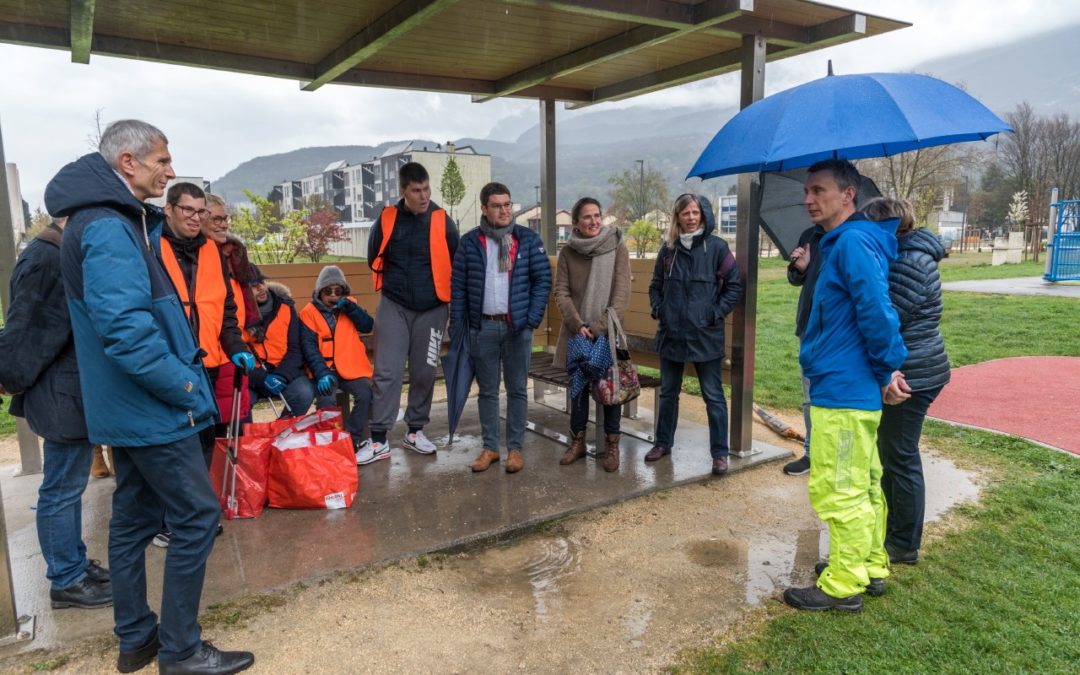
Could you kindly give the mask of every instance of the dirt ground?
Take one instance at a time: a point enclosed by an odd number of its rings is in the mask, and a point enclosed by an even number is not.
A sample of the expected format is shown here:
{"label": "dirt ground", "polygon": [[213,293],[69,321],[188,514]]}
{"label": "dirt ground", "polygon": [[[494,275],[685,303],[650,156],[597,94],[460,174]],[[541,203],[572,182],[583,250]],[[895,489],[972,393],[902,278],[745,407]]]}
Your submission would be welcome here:
{"label": "dirt ground", "polygon": [[[247,649],[257,654],[253,673],[388,672],[654,672],[670,666],[684,650],[714,643],[729,631],[741,629],[754,608],[777,597],[783,587],[810,582],[813,565],[827,549],[826,537],[808,504],[805,477],[787,477],[776,462],[708,482],[659,493],[557,522],[509,543],[451,555],[422,556],[374,569],[342,572],[330,579],[267,596],[242,599],[211,610],[204,619],[204,637],[224,649]],[[56,672],[115,672],[115,641],[104,638],[63,651],[26,656],[6,667],[25,672],[31,663],[67,656]],[[955,491],[957,499],[975,498],[978,480],[939,458],[931,460],[967,486]],[[685,396],[680,414],[705,422],[701,400]],[[802,429],[798,410],[780,415]],[[777,445],[787,442],[777,436],[762,436]]]}

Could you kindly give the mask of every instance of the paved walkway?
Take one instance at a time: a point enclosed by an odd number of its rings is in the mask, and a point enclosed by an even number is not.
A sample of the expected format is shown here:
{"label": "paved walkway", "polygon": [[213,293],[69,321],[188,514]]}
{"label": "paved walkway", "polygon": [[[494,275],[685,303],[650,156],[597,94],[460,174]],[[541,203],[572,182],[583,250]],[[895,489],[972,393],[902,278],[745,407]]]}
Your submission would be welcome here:
{"label": "paved walkway", "polygon": [[962,281],[942,283],[942,290],[949,291],[995,294],[1030,295],[1068,297],[1080,299],[1080,283],[1074,282],[1062,282],[1054,283],[1048,282],[1039,277]]}
{"label": "paved walkway", "polygon": [[[259,519],[225,522],[225,534],[217,540],[208,565],[202,607],[243,594],[273,589],[374,563],[506,537],[547,521],[687,483],[712,480],[707,427],[681,418],[672,457],[647,466],[642,459],[652,444],[623,433],[621,469],[609,475],[591,458],[565,468],[557,463],[566,446],[534,433],[527,434],[524,471],[507,475],[499,464],[481,474],[472,474],[467,467],[481,447],[476,400],[470,398],[452,446],[428,457],[395,448],[391,459],[360,468],[360,490],[352,509],[331,511],[267,510]],[[2,472],[2,490],[18,612],[37,616],[37,638],[13,648],[19,650],[53,647],[63,642],[110,633],[112,610],[50,610],[44,566],[36,536],[33,511],[42,474],[13,477],[14,465]],[[92,480],[83,501],[83,530],[90,557],[106,560],[113,479]],[[766,462],[792,458],[790,450],[754,440],[759,453],[747,458],[732,458],[731,471],[738,471]],[[533,403],[529,410],[530,421],[552,429],[566,429],[566,413]],[[149,598],[160,598],[163,551],[151,546],[147,550]],[[445,404],[435,404],[428,432],[439,445],[447,443]],[[641,407],[638,420],[623,420],[623,431],[650,432],[652,412]],[[771,438],[772,433],[755,424],[755,433]],[[402,429],[390,438],[396,445]]]}
{"label": "paved walkway", "polygon": [[929,410],[929,416],[939,419],[1024,437],[1080,456],[1080,434],[1076,428],[1077,407],[1080,402],[1080,357],[1015,357],[995,360],[953,369],[951,381]]}

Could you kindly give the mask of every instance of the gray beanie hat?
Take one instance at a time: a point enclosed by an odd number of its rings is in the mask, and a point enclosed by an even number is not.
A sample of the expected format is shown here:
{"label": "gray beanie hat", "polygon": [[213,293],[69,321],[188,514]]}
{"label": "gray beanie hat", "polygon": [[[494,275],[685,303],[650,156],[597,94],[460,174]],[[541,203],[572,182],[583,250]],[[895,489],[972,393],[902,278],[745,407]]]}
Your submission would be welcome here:
{"label": "gray beanie hat", "polygon": [[342,286],[346,295],[351,294],[351,289],[342,271],[338,266],[332,265],[327,265],[321,271],[317,279],[314,294],[317,300],[320,291],[330,286],[337,285]]}

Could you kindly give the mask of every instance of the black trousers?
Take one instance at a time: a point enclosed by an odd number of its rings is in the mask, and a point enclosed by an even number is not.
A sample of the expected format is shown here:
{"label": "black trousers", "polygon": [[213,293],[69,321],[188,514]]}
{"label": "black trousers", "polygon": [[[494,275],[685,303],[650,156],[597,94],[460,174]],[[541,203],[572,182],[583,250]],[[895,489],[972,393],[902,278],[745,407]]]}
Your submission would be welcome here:
{"label": "black trousers", "polygon": [[885,542],[889,549],[903,551],[917,551],[921,544],[925,506],[925,486],[919,444],[923,424],[928,409],[943,387],[911,393],[911,397],[899,405],[884,405],[878,432],[878,449],[882,467],[881,485],[888,507]]}
{"label": "black trousers", "polygon": [[[578,397],[571,399],[570,412],[570,428],[572,435],[585,431],[588,422],[589,408],[592,398],[590,388],[586,388]],[[605,433],[609,435],[619,434],[621,422],[621,405],[603,406],[603,424]]]}

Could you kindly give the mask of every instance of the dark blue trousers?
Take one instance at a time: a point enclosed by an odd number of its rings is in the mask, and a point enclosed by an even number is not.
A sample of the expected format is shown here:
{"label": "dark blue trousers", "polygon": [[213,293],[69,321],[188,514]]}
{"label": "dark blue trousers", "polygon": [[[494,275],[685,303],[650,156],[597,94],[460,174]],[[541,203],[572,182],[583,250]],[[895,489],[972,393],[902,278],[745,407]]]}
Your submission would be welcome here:
{"label": "dark blue trousers", "polygon": [[115,629],[121,651],[135,650],[148,642],[157,627],[158,618],[147,604],[145,551],[164,520],[172,535],[166,555],[161,605],[159,662],[181,661],[191,655],[199,645],[201,632],[197,617],[207,561],[213,546],[220,509],[204,462],[199,433],[193,433],[188,437],[166,445],[114,448],[116,480],[109,537],[109,564],[113,587]]}
{"label": "dark blue trousers", "polygon": [[878,432],[878,449],[882,467],[881,486],[888,506],[885,543],[890,550],[917,551],[921,544],[925,506],[925,486],[919,444],[922,428],[928,409],[943,387],[911,393],[911,397],[899,405],[884,405]]}
{"label": "dark blue trousers", "polygon": [[[706,409],[710,439],[710,454],[713,459],[729,456],[727,406],[722,386],[722,357],[710,361],[694,363]],[[673,448],[679,413],[679,400],[685,365],[684,362],[668,360],[661,356],[660,361],[661,380],[656,435],[656,445]]]}

